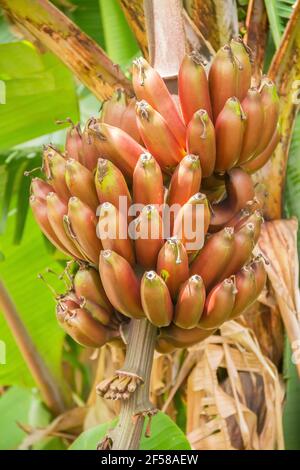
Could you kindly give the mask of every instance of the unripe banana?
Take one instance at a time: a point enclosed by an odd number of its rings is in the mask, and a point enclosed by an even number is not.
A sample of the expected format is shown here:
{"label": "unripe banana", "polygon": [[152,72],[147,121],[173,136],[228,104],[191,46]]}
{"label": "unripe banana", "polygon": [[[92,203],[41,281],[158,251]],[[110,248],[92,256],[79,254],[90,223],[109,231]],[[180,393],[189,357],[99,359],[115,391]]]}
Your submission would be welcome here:
{"label": "unripe banana", "polygon": [[174,314],[174,323],[179,327],[189,329],[193,328],[197,326],[203,311],[206,295],[205,287],[202,278],[197,273],[188,279],[180,288]]}
{"label": "unripe banana", "polygon": [[159,165],[150,153],[146,152],[139,157],[133,175],[133,199],[135,204],[141,204],[145,205],[152,204],[162,205],[164,201],[164,192],[162,172]]}
{"label": "unripe banana", "polygon": [[272,80],[271,80],[266,77],[262,79],[260,90],[261,98],[264,111],[264,122],[261,135],[260,141],[258,146],[256,150],[256,155],[258,155],[264,151],[269,143],[276,129],[278,121],[279,113],[279,98],[277,92],[276,87]]}
{"label": "unripe banana", "polygon": [[232,255],[225,269],[222,274],[221,279],[224,279],[234,274],[242,268],[248,261],[251,256],[252,252],[254,248],[254,234],[255,228],[253,224],[248,223],[242,227],[234,233],[234,246]]}
{"label": "unripe banana", "polygon": [[43,168],[47,179],[55,191],[58,195],[63,201],[67,202],[71,195],[66,183],[65,179],[66,161],[63,157],[53,146],[48,145],[44,148],[43,157]]}
{"label": "unripe banana", "polygon": [[153,108],[144,100],[136,103],[137,122],[140,134],[145,144],[151,153],[155,158],[163,170],[167,172],[172,172],[172,170],[183,157],[185,153],[184,147],[179,143],[169,127],[166,120]]}
{"label": "unripe banana", "polygon": [[158,327],[168,326],[171,322],[173,317],[173,306],[170,294],[167,286],[162,278],[154,271],[147,271],[144,275],[141,281],[141,298],[143,310],[149,321]]}
{"label": "unripe banana", "polygon": [[236,318],[244,312],[257,298],[256,293],[256,285],[255,274],[250,265],[244,266],[241,270],[236,273],[235,278],[237,292],[233,309],[229,317],[230,320]]}
{"label": "unripe banana", "polygon": [[209,73],[209,87],[212,107],[214,122],[216,122],[218,116],[229,98],[237,95],[238,66],[235,60],[231,49],[229,45],[225,45],[217,52],[212,62]]}
{"label": "unripe banana", "polygon": [[114,251],[124,258],[133,266],[135,262],[135,258],[133,248],[133,244],[131,239],[128,235],[127,217],[112,204],[108,202],[104,202],[100,208],[99,219],[97,229],[97,233],[100,239],[104,250],[110,250]]}
{"label": "unripe banana", "polygon": [[167,199],[169,207],[175,204],[184,205],[191,197],[199,191],[201,182],[201,170],[199,157],[195,155],[187,155],[181,160],[172,176],[169,187]]}
{"label": "unripe banana", "polygon": [[38,198],[31,194],[30,199],[30,205],[33,212],[34,217],[40,228],[44,234],[51,242],[56,248],[64,253],[68,256],[70,256],[70,254],[65,246],[61,242],[58,238],[53,229],[49,221],[47,211],[47,205],[46,200]]}
{"label": "unripe banana", "polygon": [[77,242],[81,248],[81,250],[92,263],[96,265],[98,264],[99,254],[102,248],[101,242],[96,234],[96,230],[97,220],[94,212],[85,204],[76,197],[70,197],[68,205],[68,216],[71,226],[73,237]]}
{"label": "unripe banana", "polygon": [[79,123],[76,125],[72,125],[67,131],[66,137],[65,148],[68,158],[71,158],[76,160],[82,164],[83,158],[82,133],[81,132],[80,124]]}
{"label": "unripe banana", "polygon": [[68,210],[67,204],[60,200],[56,193],[50,192],[47,196],[46,200],[47,202],[47,214],[49,222],[55,234],[62,244],[67,250],[73,256],[78,259],[82,259],[82,253],[77,249],[72,240],[65,231],[63,221],[63,217],[67,214]]}
{"label": "unripe banana", "polygon": [[207,177],[211,176],[214,170],[216,158],[216,144],[215,129],[212,122],[209,117],[207,111],[203,109],[199,109],[193,115],[188,125],[187,132],[187,140],[186,144],[188,152],[199,156],[200,160],[203,177]]}
{"label": "unripe banana", "polygon": [[138,100],[145,100],[166,120],[167,120],[172,131],[181,146],[185,146],[185,134],[186,130],[183,122],[175,103],[164,82],[164,81],[157,71],[143,58],[139,58],[133,62],[133,87]]}
{"label": "unripe banana", "polygon": [[87,205],[95,211],[99,204],[94,184],[94,178],[92,172],[90,171],[84,166],[74,159],[68,159],[66,162],[66,171],[65,175],[66,183],[71,195],[78,197],[81,201]]}
{"label": "unripe banana", "polygon": [[141,154],[145,152],[144,148],[125,132],[119,128],[102,123],[94,119],[89,122],[88,132],[95,136],[95,144],[97,147],[99,153],[99,157],[110,159],[130,180],[132,178],[133,172],[138,159]]}
{"label": "unripe banana", "polygon": [[30,191],[31,195],[32,195],[40,199],[46,199],[47,195],[51,192],[53,192],[53,187],[49,184],[43,180],[39,178],[33,178],[31,182]]}
{"label": "unripe banana", "polygon": [[[207,232],[210,222],[211,215],[208,201],[205,195],[201,193],[197,193],[189,199],[187,203],[182,206],[177,215],[174,222],[173,236],[174,236],[181,240],[183,244],[186,248],[188,253],[192,253],[202,248],[204,241],[204,237]],[[202,217],[199,216],[200,212],[198,212],[199,205],[203,207]]]}
{"label": "unripe banana", "polygon": [[235,282],[234,278],[229,278],[224,280],[215,286],[211,291],[207,297],[202,315],[198,324],[199,327],[205,329],[214,329],[222,325],[229,317],[233,309],[235,301],[236,291]]}
{"label": "unripe banana", "polygon": [[278,125],[269,143],[265,149],[258,155],[249,161],[248,161],[242,165],[242,168],[246,171],[251,174],[255,172],[264,166],[270,158],[275,150],[280,140],[281,135],[280,134],[279,125]]}
{"label": "unripe banana", "polygon": [[164,243],[163,227],[163,223],[159,213],[156,207],[152,205],[148,205],[143,208],[141,213],[134,223],[136,232],[139,237],[135,239],[135,250],[137,261],[144,269],[155,269],[158,255]]}
{"label": "unripe banana", "polygon": [[190,266],[190,274],[196,274],[200,275],[208,292],[209,292],[219,279],[232,256],[234,245],[234,237],[233,228],[229,227],[225,227],[224,229],[210,236],[207,240],[197,256]]}
{"label": "unripe banana", "polygon": [[254,186],[251,177],[243,170],[239,168],[233,168],[225,177],[226,192],[227,194],[225,199],[218,203],[211,205],[212,213],[210,223],[210,230],[215,231],[220,229],[226,224],[247,205],[248,202],[254,198]]}
{"label": "unripe banana", "polygon": [[215,330],[202,329],[198,327],[190,329],[184,329],[179,327],[172,323],[171,325],[167,327],[160,330],[160,334],[158,338],[158,343],[164,342],[163,346],[169,344],[176,348],[186,348],[194,345],[202,341],[213,334]]}
{"label": "unripe banana", "polygon": [[87,298],[91,301],[99,305],[106,310],[111,314],[113,313],[113,309],[107,297],[102,284],[98,271],[91,267],[80,267],[76,274],[73,281],[75,292],[78,297],[82,297]]}
{"label": "unripe banana", "polygon": [[181,284],[186,281],[189,275],[188,258],[186,251],[182,243],[175,238],[170,238],[164,244],[159,253],[157,261],[157,272],[164,280],[170,292],[171,296],[174,301],[176,300],[178,291]]}
{"label": "unripe banana", "polygon": [[252,68],[249,55],[249,49],[244,43],[242,37],[238,37],[231,40],[230,45],[235,61],[237,65],[237,89],[236,96],[240,101],[244,99],[251,84]]}
{"label": "unripe banana", "polygon": [[110,302],[116,310],[128,317],[133,318],[142,318],[145,316],[141,305],[140,292],[140,282],[129,263],[126,260],[116,253],[110,250],[105,250],[100,253],[99,271],[102,283],[107,296]]}
{"label": "unripe banana", "polygon": [[239,160],[239,165],[247,161],[253,157],[257,148],[259,143],[264,121],[264,112],[260,93],[254,88],[250,88],[247,93],[247,94],[242,102],[242,108],[246,116],[246,122],[242,148]]}
{"label": "unripe banana", "polygon": [[120,209],[120,196],[124,197],[127,205],[127,211],[130,206],[132,202],[131,196],[126,182],[124,177],[122,173],[110,160],[99,158],[98,160],[96,173],[95,176],[95,184],[99,202],[101,203],[109,202],[115,206],[116,208]]}
{"label": "unripe banana", "polygon": [[182,112],[186,125],[188,125],[196,111],[200,109],[205,109],[211,120],[212,118],[212,114],[209,91],[208,82],[205,69],[201,57],[197,51],[194,51],[189,54],[186,54],[180,66],[178,77],[178,91]]}
{"label": "unripe banana", "polygon": [[227,100],[217,119],[215,127],[216,139],[216,155],[215,172],[225,172],[231,169],[238,161],[241,153],[245,128],[246,117],[238,99],[235,96]]}

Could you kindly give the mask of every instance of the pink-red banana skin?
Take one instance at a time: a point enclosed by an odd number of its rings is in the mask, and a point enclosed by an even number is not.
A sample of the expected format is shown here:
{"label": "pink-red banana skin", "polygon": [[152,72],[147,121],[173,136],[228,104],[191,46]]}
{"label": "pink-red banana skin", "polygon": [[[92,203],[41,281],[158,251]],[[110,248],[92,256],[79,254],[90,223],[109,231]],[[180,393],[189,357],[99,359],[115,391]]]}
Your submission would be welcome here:
{"label": "pink-red banana skin", "polygon": [[144,100],[137,102],[136,107],[137,123],[140,134],[149,151],[157,161],[163,170],[167,172],[171,172],[181,160],[185,153],[184,146],[180,145],[172,131],[169,127],[167,121],[153,108],[145,101]]}
{"label": "pink-red banana skin", "polygon": [[82,135],[82,151],[83,155],[82,162],[90,171],[94,171],[97,164],[98,159],[102,156],[97,146],[97,140],[95,136],[89,129],[90,123],[94,123],[95,119],[91,117],[87,122]]}
{"label": "pink-red banana skin", "polygon": [[266,77],[262,79],[260,90],[261,98],[264,111],[264,122],[261,136],[259,144],[256,150],[256,155],[258,155],[264,151],[269,143],[276,129],[278,121],[279,113],[279,99],[276,88],[275,84],[269,79]]}
{"label": "pink-red banana skin", "polygon": [[257,299],[265,286],[267,278],[267,274],[266,272],[264,258],[261,256],[263,255],[259,255],[254,258],[250,265],[254,272],[256,283],[256,289],[255,293]]}
{"label": "pink-red banana skin", "polygon": [[106,326],[110,325],[111,321],[111,316],[104,308],[88,299],[81,296],[80,301],[80,307],[83,308],[89,312],[93,318],[103,325]]}
{"label": "pink-red banana skin", "polygon": [[260,140],[261,135],[264,121],[264,112],[260,93],[254,88],[250,88],[242,102],[242,108],[246,116],[245,133],[244,131],[243,142],[241,152],[239,159],[239,166],[245,162],[246,162],[254,156],[257,147]]}
{"label": "pink-red banana skin", "polygon": [[174,101],[165,84],[164,81],[157,71],[143,58],[139,58],[133,62],[133,87],[138,100],[146,100],[155,110],[159,112],[164,119],[168,121],[170,127],[180,145],[184,146],[185,142],[185,126]]}
{"label": "pink-red banana skin", "polygon": [[102,248],[101,242],[97,236],[96,231],[97,220],[94,211],[76,197],[70,197],[68,205],[68,215],[71,225],[71,229],[77,242],[80,246],[82,251],[92,263],[96,265],[98,264],[99,254]]}
{"label": "pink-red banana skin", "polygon": [[[135,262],[135,258],[132,241],[128,234],[128,229],[126,215],[122,214],[114,205],[108,202],[104,202],[100,208],[98,226],[97,230],[104,250],[110,250],[114,251],[124,258],[133,266]],[[102,232],[103,228],[106,232],[102,238]]]}
{"label": "pink-red banana skin", "polygon": [[121,128],[135,140],[139,143],[142,144],[142,142],[139,131],[137,126],[136,117],[135,107],[136,103],[136,99],[134,98],[130,98],[127,105],[126,109],[122,117]]}
{"label": "pink-red banana skin", "polygon": [[235,61],[237,65],[237,88],[236,95],[239,100],[243,100],[246,95],[249,88],[251,84],[252,66],[250,60],[248,47],[244,43],[242,37],[238,37],[231,40],[230,45]]}
{"label": "pink-red banana skin", "polygon": [[235,96],[227,100],[217,119],[215,126],[216,142],[216,154],[215,171],[221,173],[228,171],[238,162],[242,149],[246,118],[239,101]]}
{"label": "pink-red banana skin", "polygon": [[126,260],[116,253],[110,250],[106,250],[100,252],[99,270],[102,283],[107,296],[110,302],[116,310],[128,317],[133,318],[143,318],[145,315],[142,308],[140,296],[140,282],[129,263]]}
{"label": "pink-red banana skin", "polygon": [[255,210],[254,212],[249,214],[248,217],[243,218],[240,222],[235,225],[235,231],[239,230],[242,227],[249,223],[252,223],[254,227],[254,244],[256,244],[259,238],[262,224],[264,220],[261,210]]}
{"label": "pink-red banana skin", "polygon": [[188,257],[185,249],[182,243],[175,238],[172,238],[167,240],[159,252],[157,262],[157,272],[164,280],[170,292],[171,296],[174,301],[176,300],[178,291],[180,286],[189,276]]}
{"label": "pink-red banana skin", "polygon": [[154,271],[147,271],[144,275],[141,281],[141,299],[144,312],[149,321],[158,327],[168,326],[171,322],[173,317],[173,306],[171,297],[167,286],[162,278]]}
{"label": "pink-red banana skin", "polygon": [[92,316],[88,311],[83,308],[80,308],[72,310],[71,314],[67,316],[66,320],[65,320],[70,327],[75,326],[79,330],[94,343],[99,347],[106,343],[111,338],[110,331],[102,325],[95,319]]}
{"label": "pink-red banana skin", "polygon": [[238,67],[236,62],[234,59],[232,51],[229,45],[224,45],[216,54],[211,65],[208,78],[209,82],[210,97],[211,101],[214,122],[216,122],[218,116],[229,98],[237,95],[237,81]]}
{"label": "pink-red banana skin", "polygon": [[212,212],[210,223],[210,231],[215,231],[220,229],[247,205],[247,202],[253,199],[255,194],[254,191],[254,186],[251,177],[243,170],[239,168],[233,168],[225,177],[225,183],[227,196],[224,200],[211,206]]}
{"label": "pink-red banana skin", "polygon": [[208,81],[205,69],[200,56],[195,50],[185,56],[180,67],[178,77],[178,91],[182,112],[186,125],[188,125],[194,114],[197,110],[202,109],[206,110],[211,120],[212,118],[212,112],[209,92]]}
{"label": "pink-red banana skin", "polygon": [[117,127],[122,128],[121,124],[122,122],[122,117],[126,109],[126,97],[125,92],[121,89],[117,89],[114,93],[111,98],[103,102],[101,109],[100,117],[100,121],[109,125]]}
{"label": "pink-red banana skin", "polygon": [[66,183],[65,179],[66,161],[60,153],[59,153],[53,146],[49,145],[45,147],[43,154],[43,168],[47,179],[55,191],[62,200],[67,202],[71,195]]}
{"label": "pink-red banana skin", "polygon": [[222,325],[229,317],[232,311],[234,306],[236,293],[235,280],[230,278],[221,282],[214,287],[209,294],[206,300],[203,312],[199,322],[198,327],[205,329],[214,329]]}
{"label": "pink-red banana skin", "polygon": [[132,203],[132,199],[125,179],[122,173],[117,166],[113,164],[110,160],[104,159],[99,159],[95,176],[95,185],[98,197],[99,202],[101,203],[109,202],[115,206],[116,208],[120,209],[120,197],[124,197],[127,202],[127,211]]}
{"label": "pink-red banana skin", "polygon": [[234,246],[234,232],[232,227],[226,227],[225,228],[211,235],[207,240],[197,256],[190,266],[190,274],[192,275],[199,274],[201,277],[208,293],[216,283],[220,277],[232,255]]}
{"label": "pink-red banana skin", "polygon": [[53,230],[48,218],[47,209],[47,204],[46,200],[38,198],[31,194],[30,199],[30,205],[33,212],[34,217],[40,228],[44,234],[56,248],[64,253],[68,256],[70,256],[70,254],[66,248],[61,242]]}
{"label": "pink-red banana skin", "polygon": [[167,199],[169,206],[172,206],[174,204],[184,205],[191,197],[199,191],[201,182],[201,169],[199,157],[196,155],[187,155],[181,160],[172,176],[169,187]]}
{"label": "pink-red banana skin", "polygon": [[174,314],[174,323],[179,327],[189,329],[193,328],[197,326],[202,314],[204,306],[206,295],[205,287],[201,276],[195,274],[188,279],[180,288]]}
{"label": "pink-red banana skin", "polygon": [[[182,206],[177,215],[174,222],[173,235],[182,241],[183,245],[186,247],[188,254],[199,250],[202,246],[187,248],[189,244],[197,245],[200,230],[202,230],[203,240],[204,242],[204,237],[207,232],[210,222],[211,217],[210,208],[206,196],[201,193],[197,193],[193,196],[192,196],[186,204]],[[201,221],[197,220],[197,205],[203,205],[203,220]],[[187,233],[191,227],[193,233]]]}
{"label": "pink-red banana skin", "polygon": [[251,266],[247,265],[242,268],[241,270],[236,273],[235,278],[237,292],[233,309],[229,317],[230,320],[236,318],[244,312],[257,298],[256,293],[256,283],[255,274]]}
{"label": "pink-red banana skin", "polygon": [[30,189],[30,193],[36,197],[42,199],[46,199],[47,195],[51,192],[53,192],[53,187],[42,179],[36,177],[32,179]]}
{"label": "pink-red banana skin", "polygon": [[81,130],[79,122],[77,125],[72,125],[67,131],[66,137],[65,148],[67,155],[68,158],[71,158],[76,160],[82,163],[83,154],[82,139],[82,135]]}
{"label": "pink-red banana skin", "polygon": [[156,342],[155,348],[157,352],[158,352],[162,354],[168,354],[172,352],[176,349],[175,346],[174,346],[166,340],[162,338],[159,337]]}
{"label": "pink-red banana skin", "polygon": [[81,345],[86,347],[97,348],[100,346],[91,339],[82,333],[82,332],[75,323],[69,324],[64,318],[68,317],[73,314],[64,309],[58,304],[56,310],[56,316],[58,321],[60,325],[67,334],[72,337],[75,341]]}
{"label": "pink-red banana skin", "polygon": [[164,190],[162,173],[159,165],[150,153],[146,152],[139,157],[133,175],[133,199],[135,204],[144,204],[142,205],[154,204],[161,206],[164,201]]}
{"label": "pink-red banana skin", "polygon": [[186,143],[187,151],[191,154],[199,155],[203,177],[208,177],[212,175],[214,170],[216,158],[216,144],[215,129],[211,120],[206,110],[200,109],[195,112],[190,121],[187,128],[187,136]]}
{"label": "pink-red banana skin", "polygon": [[67,214],[68,210],[67,204],[60,200],[56,193],[50,192],[47,196],[46,200],[47,202],[47,214],[49,222],[55,234],[62,244],[67,250],[73,256],[78,259],[82,258],[81,252],[77,249],[72,240],[65,231],[63,221],[63,217]]}
{"label": "pink-red banana skin", "polygon": [[113,310],[112,306],[109,301],[103,287],[99,274],[97,270],[91,267],[80,268],[75,275],[73,283],[74,285],[75,292],[78,297],[82,297],[87,298],[91,301],[99,305],[112,314]]}
{"label": "pink-red banana skin", "polygon": [[158,344],[162,341],[164,342],[163,346],[170,344],[171,345],[176,348],[186,348],[198,343],[199,343],[214,333],[215,330],[201,329],[203,328],[198,327],[190,329],[184,329],[179,327],[172,323],[172,324],[167,327],[161,329],[160,334],[158,338]]}
{"label": "pink-red banana skin", "polygon": [[245,162],[242,166],[242,168],[246,171],[251,174],[254,173],[265,165],[268,161],[272,155],[276,148],[280,140],[280,132],[279,127],[278,125],[269,143],[265,149],[258,155],[249,161]]}
{"label": "pink-red banana skin", "polygon": [[145,148],[143,147],[125,132],[122,129],[102,123],[95,119],[89,121],[88,131],[90,135],[94,137],[94,142],[97,148],[99,154],[99,158],[105,158],[110,160],[124,173],[127,178],[131,180],[135,166],[140,155],[145,152]]}
{"label": "pink-red banana skin", "polygon": [[143,209],[140,215],[135,221],[136,231],[141,234],[145,234],[147,238],[138,237],[140,238],[135,239],[135,251],[137,263],[147,270],[155,269],[158,255],[164,243],[163,228],[163,223],[157,208],[152,205],[146,205]]}
{"label": "pink-red banana skin", "polygon": [[248,261],[251,256],[252,252],[254,248],[254,236],[255,228],[253,224],[247,222],[247,224],[234,233],[234,246],[232,256],[227,264],[226,268],[223,272],[220,281],[234,274],[242,268]]}
{"label": "pink-red banana skin", "polygon": [[83,165],[74,159],[68,159],[66,162],[66,168],[65,179],[69,190],[71,195],[79,198],[82,202],[86,204],[95,211],[99,204],[97,195],[94,184],[94,178],[92,172],[90,171]]}

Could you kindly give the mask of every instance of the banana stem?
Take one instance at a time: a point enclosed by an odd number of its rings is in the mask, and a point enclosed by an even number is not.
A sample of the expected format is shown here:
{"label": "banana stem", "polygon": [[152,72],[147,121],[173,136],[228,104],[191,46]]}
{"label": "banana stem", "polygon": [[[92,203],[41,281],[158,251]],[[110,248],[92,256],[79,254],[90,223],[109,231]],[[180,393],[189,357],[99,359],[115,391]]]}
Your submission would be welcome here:
{"label": "banana stem", "polygon": [[133,319],[130,326],[126,356],[124,366],[122,370],[129,373],[133,370],[138,371],[139,375],[143,381],[131,395],[127,400],[121,400],[121,407],[118,424],[112,434],[113,450],[137,450],[139,448],[144,422],[147,415],[151,418],[155,411],[149,400],[150,379],[153,361],[154,350],[157,333],[157,328],[146,319],[137,320]]}

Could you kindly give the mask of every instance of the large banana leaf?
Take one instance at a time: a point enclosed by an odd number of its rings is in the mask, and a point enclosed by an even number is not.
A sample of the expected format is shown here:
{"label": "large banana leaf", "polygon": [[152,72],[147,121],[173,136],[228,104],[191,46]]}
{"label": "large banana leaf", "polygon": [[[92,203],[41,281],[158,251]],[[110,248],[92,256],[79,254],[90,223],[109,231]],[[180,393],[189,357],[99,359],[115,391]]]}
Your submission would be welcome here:
{"label": "large banana leaf", "polygon": [[0,149],[6,149],[41,135],[57,130],[56,120],[63,119],[69,115],[74,121],[78,120],[78,107],[74,81],[71,72],[51,53],[40,54],[31,43],[25,41],[5,44],[0,44],[0,79],[5,84],[6,92],[6,103],[0,106],[0,118],[1,122],[0,133]]}

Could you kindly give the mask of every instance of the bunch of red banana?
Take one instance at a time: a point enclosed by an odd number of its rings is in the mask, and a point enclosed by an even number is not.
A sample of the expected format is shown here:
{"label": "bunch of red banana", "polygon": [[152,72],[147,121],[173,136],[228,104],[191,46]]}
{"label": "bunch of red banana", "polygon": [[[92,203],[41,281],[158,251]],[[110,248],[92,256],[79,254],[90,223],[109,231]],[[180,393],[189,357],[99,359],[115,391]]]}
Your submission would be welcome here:
{"label": "bunch of red banana", "polygon": [[[251,65],[247,49],[239,39],[223,47],[216,55],[208,75],[196,54],[186,55],[179,71],[179,107],[160,76],[144,59],[138,59],[133,65],[133,85],[137,100],[127,98],[121,91],[103,105],[101,117],[89,119],[82,133],[79,126],[72,126],[67,135],[65,153],[49,145],[44,150],[43,168],[46,179],[32,179],[30,203],[35,217],[45,235],[60,250],[83,266],[75,276],[73,290],[58,301],[58,319],[67,332],[83,345],[100,346],[116,336],[116,325],[130,318],[146,318],[160,329],[157,348],[162,351],[175,347],[187,347],[212,334],[223,322],[238,316],[257,299],[264,286],[266,276],[263,258],[253,258],[252,253],[260,233],[262,200],[255,195],[250,173],[269,157],[277,140],[278,101],[274,85],[264,77],[258,90],[251,88]],[[77,286],[77,277],[93,272],[93,287],[83,289]],[[177,212],[172,212],[166,229],[163,206],[177,205]],[[124,212],[124,202],[127,209],[132,203],[140,205],[136,212]],[[187,238],[185,229],[189,222],[194,238]],[[198,208],[202,213],[201,224],[197,218]]]}

